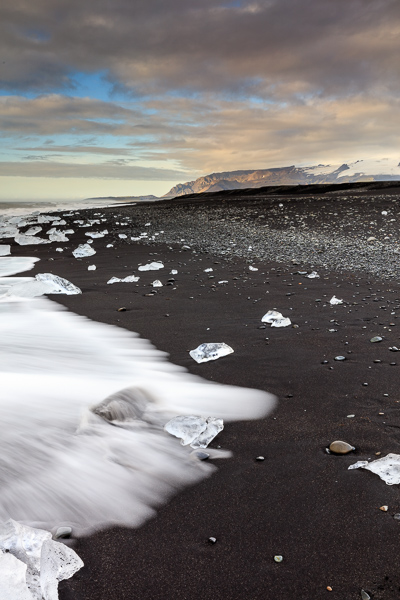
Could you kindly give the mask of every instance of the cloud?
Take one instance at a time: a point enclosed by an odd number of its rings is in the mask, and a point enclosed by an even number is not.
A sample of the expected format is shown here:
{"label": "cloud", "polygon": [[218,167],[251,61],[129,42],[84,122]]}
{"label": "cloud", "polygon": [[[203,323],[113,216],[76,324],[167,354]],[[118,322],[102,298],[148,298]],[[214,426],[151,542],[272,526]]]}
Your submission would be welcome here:
{"label": "cloud", "polygon": [[35,0],[34,7],[24,0],[17,0],[12,3],[4,3],[0,13],[0,37],[1,79],[6,90],[39,90],[43,92],[66,90],[73,94],[75,72],[107,72],[110,81],[118,87],[142,94],[184,91],[229,93],[246,95],[257,94],[266,98],[290,98],[292,89],[301,90],[301,94],[340,95],[374,89],[387,93],[398,91],[400,70],[398,58],[400,47],[400,5],[398,0],[273,0],[254,2],[243,1],[238,7],[215,0],[154,0],[150,3],[143,0],[116,0],[111,4],[106,0]]}
{"label": "cloud", "polygon": [[57,178],[76,178],[129,180],[150,181],[154,180],[163,181],[175,181],[187,177],[187,173],[177,170],[115,164],[111,163],[91,164],[80,164],[35,160],[30,160],[25,162],[4,161],[0,162],[0,177]]}

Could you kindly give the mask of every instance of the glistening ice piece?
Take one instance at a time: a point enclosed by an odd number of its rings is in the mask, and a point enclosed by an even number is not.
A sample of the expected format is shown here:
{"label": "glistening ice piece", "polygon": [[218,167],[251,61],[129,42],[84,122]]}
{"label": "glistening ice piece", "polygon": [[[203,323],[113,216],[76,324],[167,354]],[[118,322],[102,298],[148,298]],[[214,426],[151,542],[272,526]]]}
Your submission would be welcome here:
{"label": "glistening ice piece", "polygon": [[80,244],[72,253],[75,258],[82,258],[91,256],[97,253],[96,252],[89,244]]}
{"label": "glistening ice piece", "polygon": [[366,461],[360,461],[348,467],[348,469],[354,469],[363,468],[376,474],[388,485],[400,484],[400,454],[389,453],[386,457],[370,462]]}
{"label": "glistening ice piece", "polygon": [[184,446],[189,445],[193,448],[206,448],[208,445],[224,427],[222,419],[210,417],[206,418],[192,415],[180,415],[170,420],[164,427],[165,431],[181,439],[181,444]]}
{"label": "glistening ice piece", "polygon": [[201,363],[211,361],[227,355],[233,353],[234,351],[230,346],[224,343],[204,343],[199,345],[196,349],[190,351],[189,354],[197,363]]}
{"label": "glistening ice piece", "polygon": [[[52,540],[51,534],[44,530],[32,528],[10,519],[6,523],[0,524],[0,575],[6,575],[0,578],[0,598],[9,600],[58,600],[58,582],[69,578],[83,566],[83,562],[73,550],[61,543]],[[12,556],[14,560],[10,560],[8,554]]]}

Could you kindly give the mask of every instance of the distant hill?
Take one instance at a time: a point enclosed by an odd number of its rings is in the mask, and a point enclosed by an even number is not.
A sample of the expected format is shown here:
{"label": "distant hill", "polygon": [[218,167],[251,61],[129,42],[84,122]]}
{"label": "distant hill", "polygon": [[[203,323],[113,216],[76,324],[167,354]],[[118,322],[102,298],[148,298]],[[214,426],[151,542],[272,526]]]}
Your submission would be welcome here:
{"label": "distant hill", "polygon": [[322,165],[303,167],[292,166],[276,168],[252,170],[242,170],[209,174],[189,182],[179,184],[173,187],[163,198],[171,198],[191,194],[195,194],[207,192],[219,192],[227,190],[255,188],[267,186],[323,184],[386,181],[400,180],[400,164],[398,160],[388,159],[373,160],[369,159],[338,165]]}

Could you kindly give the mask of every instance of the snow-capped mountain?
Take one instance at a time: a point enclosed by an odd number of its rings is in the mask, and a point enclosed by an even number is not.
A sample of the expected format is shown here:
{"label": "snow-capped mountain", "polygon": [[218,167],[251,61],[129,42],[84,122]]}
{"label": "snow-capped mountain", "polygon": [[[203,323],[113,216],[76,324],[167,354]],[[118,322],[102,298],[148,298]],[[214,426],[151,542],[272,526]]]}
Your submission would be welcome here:
{"label": "snow-capped mountain", "polygon": [[193,181],[175,185],[163,198],[170,198],[189,194],[207,192],[217,192],[225,190],[251,188],[266,186],[289,185],[300,185],[330,183],[343,183],[400,180],[400,164],[399,159],[384,158],[382,159],[370,159],[360,160],[350,163],[307,166],[298,167],[294,166],[266,169],[244,170],[216,173],[201,177]]}

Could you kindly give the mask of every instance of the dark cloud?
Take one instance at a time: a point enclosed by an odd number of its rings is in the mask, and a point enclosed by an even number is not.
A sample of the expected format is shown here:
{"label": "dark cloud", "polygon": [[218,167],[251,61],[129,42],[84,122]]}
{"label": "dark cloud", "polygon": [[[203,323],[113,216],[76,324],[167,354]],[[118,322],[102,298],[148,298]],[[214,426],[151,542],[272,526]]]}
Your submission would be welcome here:
{"label": "dark cloud", "polygon": [[73,74],[75,70],[107,72],[116,89],[129,89],[142,94],[181,90],[201,92],[208,91],[247,95],[256,94],[266,97],[288,98],[317,93],[332,96],[374,89],[388,93],[398,89],[400,71],[399,50],[400,3],[396,0],[268,0],[243,2],[240,7],[228,7],[215,0],[154,0],[147,2],[127,0],[37,0],[33,3],[23,0],[3,4],[0,14],[0,76],[5,89],[74,90]]}

